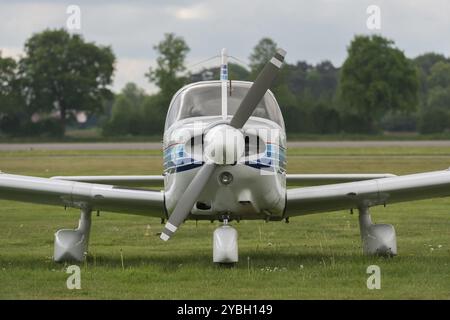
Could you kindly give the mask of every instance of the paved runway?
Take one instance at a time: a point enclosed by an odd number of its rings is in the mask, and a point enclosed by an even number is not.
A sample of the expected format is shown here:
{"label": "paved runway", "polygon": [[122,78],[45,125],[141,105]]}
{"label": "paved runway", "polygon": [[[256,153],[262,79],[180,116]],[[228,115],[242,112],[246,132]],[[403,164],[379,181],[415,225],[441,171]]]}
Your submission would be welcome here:
{"label": "paved runway", "polygon": [[[96,142],[94,143],[10,143],[0,143],[0,151],[40,150],[157,150],[162,149],[162,143],[156,142],[129,142],[120,142],[116,143],[112,142]],[[421,141],[296,141],[288,142],[288,148],[315,147],[321,147],[325,148],[340,147],[358,148],[367,147],[450,147],[450,140],[425,140]]]}

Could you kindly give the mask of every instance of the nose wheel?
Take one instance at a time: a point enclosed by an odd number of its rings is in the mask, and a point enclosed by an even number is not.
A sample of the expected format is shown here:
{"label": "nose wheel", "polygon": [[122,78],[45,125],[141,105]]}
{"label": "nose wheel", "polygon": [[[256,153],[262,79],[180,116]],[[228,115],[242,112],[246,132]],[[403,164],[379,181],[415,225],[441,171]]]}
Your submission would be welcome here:
{"label": "nose wheel", "polygon": [[213,236],[213,263],[232,265],[238,262],[238,235],[237,230],[228,224],[228,218],[223,218],[223,225],[219,227],[214,231]]}

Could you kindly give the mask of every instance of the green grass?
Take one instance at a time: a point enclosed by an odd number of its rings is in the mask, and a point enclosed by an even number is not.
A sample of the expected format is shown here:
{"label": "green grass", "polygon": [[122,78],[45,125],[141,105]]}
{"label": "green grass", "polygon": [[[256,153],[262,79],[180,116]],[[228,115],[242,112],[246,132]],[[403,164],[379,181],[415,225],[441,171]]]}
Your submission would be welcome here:
{"label": "green grass", "polygon": [[[80,264],[82,290],[67,290],[66,285],[66,265],[52,262],[54,232],[60,228],[75,227],[79,217],[77,210],[0,201],[0,298],[7,299],[97,299],[153,298],[162,299],[362,299],[450,299],[450,198],[430,200],[373,208],[373,221],[393,224],[397,231],[399,256],[392,259],[362,256],[357,216],[344,211],[293,218],[289,224],[277,222],[243,221],[236,225],[239,232],[240,262],[232,269],[218,267],[212,264],[212,231],[219,224],[187,222],[169,243],[163,243],[156,235],[162,228],[159,220],[138,216],[104,213],[93,219],[88,261]],[[398,174],[444,169],[450,166],[450,148],[304,148],[289,150],[288,172],[308,173],[331,172],[390,172]],[[32,151],[0,153],[0,169],[5,172],[41,176],[87,174],[160,174],[162,169],[161,151],[110,151]],[[368,290],[366,268],[373,264],[380,266],[382,275],[381,290]],[[121,251],[124,259],[124,269],[121,263]]]}

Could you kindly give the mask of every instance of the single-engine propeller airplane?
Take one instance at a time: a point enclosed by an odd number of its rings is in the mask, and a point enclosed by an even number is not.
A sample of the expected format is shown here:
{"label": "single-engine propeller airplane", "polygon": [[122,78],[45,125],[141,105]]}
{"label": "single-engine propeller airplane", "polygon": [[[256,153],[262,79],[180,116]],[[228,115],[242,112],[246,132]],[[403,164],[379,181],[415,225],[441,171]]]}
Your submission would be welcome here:
{"label": "single-engine propeller airplane", "polygon": [[[450,171],[446,170],[398,176],[390,174],[286,174],[286,136],[282,114],[275,98],[269,89],[283,63],[286,52],[280,48],[264,67],[253,83],[228,79],[227,54],[223,49],[219,80],[196,82],[183,87],[174,95],[167,113],[163,145],[164,155],[164,173],[160,176],[64,176],[45,178],[0,173],[0,199],[79,208],[81,212],[78,228],[74,230],[63,229],[55,232],[54,261],[83,260],[87,253],[92,211],[108,211],[159,217],[165,225],[160,236],[163,241],[170,239],[185,220],[217,220],[223,223],[213,233],[213,261],[217,263],[236,263],[238,259],[237,230],[228,223],[248,219],[253,220],[280,221],[302,215],[347,209],[358,209],[363,252],[367,254],[396,255],[397,250],[395,229],[391,224],[372,224],[369,208],[374,206],[450,195]],[[155,187],[164,185],[163,191],[155,191],[135,186]],[[287,185],[304,186],[287,189]]]}

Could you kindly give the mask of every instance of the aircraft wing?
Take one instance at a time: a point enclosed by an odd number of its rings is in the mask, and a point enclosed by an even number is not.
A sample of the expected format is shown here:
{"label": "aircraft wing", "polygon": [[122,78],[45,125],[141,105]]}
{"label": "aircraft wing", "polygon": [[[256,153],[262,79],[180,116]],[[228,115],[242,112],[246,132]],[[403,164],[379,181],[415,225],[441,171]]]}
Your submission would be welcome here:
{"label": "aircraft wing", "polygon": [[163,187],[164,183],[164,177],[161,175],[116,175],[112,176],[57,176],[49,178],[51,179],[71,181],[94,183],[101,184],[110,184],[119,186],[150,187]]}
{"label": "aircraft wing", "polygon": [[439,171],[398,176],[362,181],[289,189],[287,191],[287,199],[285,215],[286,217],[333,211],[356,208],[363,206],[371,206],[439,197],[450,196],[450,170]]}
{"label": "aircraft wing", "polygon": [[338,183],[358,181],[376,179],[396,176],[388,173],[374,174],[357,174],[287,174],[286,179],[287,185],[294,186],[303,186],[320,185]]}
{"label": "aircraft wing", "polygon": [[158,217],[165,217],[164,199],[164,195],[162,191],[156,191],[101,184],[34,177],[0,173],[0,199],[11,200],[34,203],[82,208],[87,207],[95,210],[137,214]]}

